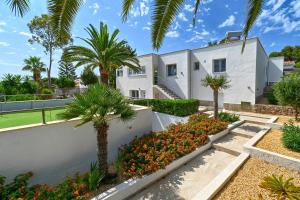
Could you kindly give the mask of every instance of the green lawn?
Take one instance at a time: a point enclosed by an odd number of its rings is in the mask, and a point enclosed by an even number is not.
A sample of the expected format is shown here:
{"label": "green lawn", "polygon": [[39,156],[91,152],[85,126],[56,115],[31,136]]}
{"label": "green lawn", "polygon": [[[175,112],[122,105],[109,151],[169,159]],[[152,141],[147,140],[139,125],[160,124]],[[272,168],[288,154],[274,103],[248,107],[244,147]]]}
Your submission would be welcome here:
{"label": "green lawn", "polygon": [[[0,128],[5,128],[31,124],[42,123],[42,112],[40,111],[35,111],[31,112],[25,112],[6,114],[0,114]],[[64,111],[64,109],[56,109],[54,110],[49,110],[45,111],[46,122],[58,120],[56,114],[60,113]]]}

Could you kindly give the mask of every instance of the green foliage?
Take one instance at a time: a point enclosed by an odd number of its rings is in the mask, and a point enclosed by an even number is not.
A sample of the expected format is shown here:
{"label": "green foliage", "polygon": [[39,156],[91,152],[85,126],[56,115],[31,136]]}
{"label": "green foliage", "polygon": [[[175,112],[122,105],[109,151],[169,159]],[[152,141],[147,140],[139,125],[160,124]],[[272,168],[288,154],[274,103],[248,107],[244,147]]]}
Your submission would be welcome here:
{"label": "green foliage", "polygon": [[285,147],[294,151],[300,152],[300,127],[293,124],[293,122],[291,122],[289,123],[284,125],[282,129],[283,131],[283,135],[282,140]]}
{"label": "green foliage", "polygon": [[83,84],[87,86],[87,85],[96,84],[98,81],[98,79],[95,73],[89,68],[85,67],[80,77],[82,82],[83,82]]}
{"label": "green foliage", "polygon": [[298,68],[300,68],[300,62],[296,62],[298,63],[295,63],[295,67]]}
{"label": "green foliage", "polygon": [[240,119],[239,116],[232,113],[221,112],[220,114],[219,112],[219,119],[225,122],[229,122],[231,123],[239,120]]}
{"label": "green foliage", "polygon": [[147,106],[151,106],[153,110],[154,111],[173,115],[180,116],[185,116],[193,114],[197,112],[198,110],[199,104],[199,100],[192,99],[190,100],[180,100],[162,99],[143,99],[139,100],[134,100],[133,103],[138,105]]}
{"label": "green foliage", "polygon": [[286,46],[279,52],[272,52],[270,55],[270,57],[273,57],[284,56],[284,59],[287,61],[291,61],[300,62],[300,46]]}
{"label": "green foliage", "polygon": [[190,116],[188,120],[189,125],[190,124],[193,124],[201,122],[208,119],[209,117],[209,115],[207,114],[194,114]]}
{"label": "green foliage", "polygon": [[60,88],[71,88],[75,87],[75,83],[74,80],[64,76],[60,77],[59,77],[56,82],[57,86]]}
{"label": "green foliage", "polygon": [[87,179],[86,177],[86,183],[88,186],[89,190],[94,190],[98,188],[101,182],[104,177],[104,174],[100,172],[99,167],[98,169],[98,164],[96,163],[91,163],[90,170],[90,172],[86,175]]}
{"label": "green foliage", "polygon": [[263,181],[260,183],[260,187],[266,189],[270,191],[270,196],[273,197],[277,198],[279,200],[283,200],[287,199],[294,200],[299,200],[300,198],[300,187],[296,186],[291,182],[293,179],[293,178],[286,180],[283,179],[283,176],[279,176],[273,175],[272,176],[268,176],[264,177]]}
{"label": "green foliage", "polygon": [[277,105],[278,104],[278,100],[276,98],[274,94],[274,90],[272,89],[273,90],[269,93],[267,95],[268,102],[273,105]]}
{"label": "green foliage", "polygon": [[276,83],[273,88],[274,88],[274,94],[279,103],[283,105],[287,105],[293,107],[296,113],[295,117],[296,121],[298,118],[298,114],[300,111],[300,74],[295,73],[284,77],[281,81]]}
{"label": "green foliage", "polygon": [[270,58],[273,57],[278,57],[282,56],[282,53],[280,52],[271,52],[269,56]]}
{"label": "green foliage", "polygon": [[42,62],[40,57],[32,56],[31,55],[28,59],[24,59],[24,64],[25,64],[22,70],[27,71],[31,71],[33,75],[33,80],[37,82],[39,82],[41,79],[41,72],[45,72],[46,71],[45,64]]}
{"label": "green foliage", "polygon": [[68,79],[72,79],[72,80],[76,79],[76,69],[72,63],[68,62],[62,60],[62,61],[59,62],[59,77],[67,77]]}
{"label": "green foliage", "polygon": [[47,88],[43,88],[41,91],[41,94],[44,95],[40,98],[45,99],[51,99],[53,95],[53,91],[52,90]]}

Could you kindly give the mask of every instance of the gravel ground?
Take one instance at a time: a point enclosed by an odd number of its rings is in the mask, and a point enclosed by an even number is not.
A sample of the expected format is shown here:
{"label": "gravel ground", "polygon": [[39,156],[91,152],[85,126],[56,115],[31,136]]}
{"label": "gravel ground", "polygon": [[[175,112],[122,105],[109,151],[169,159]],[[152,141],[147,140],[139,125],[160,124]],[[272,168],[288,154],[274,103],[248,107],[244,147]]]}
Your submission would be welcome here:
{"label": "gravel ground", "polygon": [[278,118],[275,123],[284,124],[284,123],[288,123],[290,121],[288,120],[293,120],[295,125],[300,125],[300,124],[299,120],[298,122],[295,122],[295,118],[294,117],[286,116],[278,116]]}
{"label": "gravel ground", "polygon": [[276,200],[276,198],[272,198],[268,196],[269,192],[268,190],[263,189],[259,187],[259,183],[260,183],[263,177],[274,174],[275,175],[283,175],[284,179],[290,178],[294,178],[293,183],[296,185],[300,185],[300,172],[298,171],[289,170],[289,169],[272,164],[266,162],[255,158],[250,158],[242,167],[236,174],[228,183],[217,195],[213,200],[258,200],[258,194],[262,194],[265,200]]}
{"label": "gravel ground", "polygon": [[293,151],[286,148],[284,146],[281,140],[282,136],[282,131],[280,130],[275,129],[271,129],[255,146],[263,149],[281,154],[299,159],[300,159],[300,153],[298,152]]}

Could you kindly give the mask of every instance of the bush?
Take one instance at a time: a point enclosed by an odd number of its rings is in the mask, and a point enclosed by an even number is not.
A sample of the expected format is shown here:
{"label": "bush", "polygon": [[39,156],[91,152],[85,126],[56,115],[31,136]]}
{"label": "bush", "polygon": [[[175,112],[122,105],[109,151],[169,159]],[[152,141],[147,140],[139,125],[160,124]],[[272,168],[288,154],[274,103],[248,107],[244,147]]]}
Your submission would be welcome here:
{"label": "bush", "polygon": [[74,178],[66,177],[63,182],[53,187],[46,185],[35,185],[29,188],[28,183],[29,179],[34,175],[30,172],[16,176],[12,183],[5,184],[5,177],[0,176],[0,199],[3,200],[28,199],[41,200],[49,199],[53,200],[60,199],[68,200],[83,199],[89,199],[91,196],[91,192],[97,189],[104,176],[104,175],[99,172],[99,169],[96,163],[91,163],[90,171],[82,175],[76,174]]}
{"label": "bush", "polygon": [[239,120],[240,119],[239,116],[231,113],[230,113],[223,112],[219,113],[219,119],[225,122],[227,122],[231,123]]}
{"label": "bush", "polygon": [[300,68],[300,62],[296,62],[298,63],[295,63],[295,67],[298,68]]}
{"label": "bush", "polygon": [[199,100],[192,99],[190,100],[180,100],[162,99],[144,99],[140,100],[134,100],[133,103],[138,105],[147,106],[151,106],[153,110],[154,111],[173,115],[180,116],[185,116],[193,114],[197,112],[198,112],[199,102]]}
{"label": "bush", "polygon": [[41,98],[44,99],[52,99],[53,94],[52,90],[51,90],[47,88],[43,88],[41,92],[42,96]]}
{"label": "bush", "polygon": [[194,114],[190,116],[188,120],[189,125],[190,124],[193,124],[198,123],[209,118],[209,115],[207,114]]}
{"label": "bush", "polygon": [[274,90],[271,91],[271,92],[267,94],[267,98],[269,103],[273,105],[277,105],[278,104],[278,100],[276,98],[274,94]]}
{"label": "bush", "polygon": [[283,129],[283,135],[282,140],[285,147],[294,151],[300,152],[300,128],[299,126],[295,126],[292,122],[288,124],[284,124]]}

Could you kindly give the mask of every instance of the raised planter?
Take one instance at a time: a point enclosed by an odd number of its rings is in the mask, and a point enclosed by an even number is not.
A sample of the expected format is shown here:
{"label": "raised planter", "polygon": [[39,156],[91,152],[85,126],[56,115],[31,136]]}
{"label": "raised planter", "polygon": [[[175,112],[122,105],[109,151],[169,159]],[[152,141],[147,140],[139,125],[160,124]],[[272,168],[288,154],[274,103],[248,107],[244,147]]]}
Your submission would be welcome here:
{"label": "raised planter", "polygon": [[229,125],[228,128],[214,135],[209,136],[209,142],[205,145],[186,155],[176,160],[171,163],[164,169],[159,170],[149,175],[145,175],[140,178],[132,178],[100,194],[91,200],[116,200],[128,198],[147,186],[165,176],[169,173],[183,165],[202,153],[208,149],[212,147],[212,142],[220,138],[229,133],[230,130],[245,122],[243,121],[238,121]]}
{"label": "raised planter", "polygon": [[259,148],[255,147],[255,145],[258,141],[264,137],[270,129],[266,129],[268,130],[263,130],[261,131],[255,136],[247,142],[244,146],[244,150],[252,156],[254,157],[258,157],[260,159],[264,160],[268,162],[282,166],[293,169],[300,170],[300,160],[292,157],[287,156],[273,152],[269,151]]}

